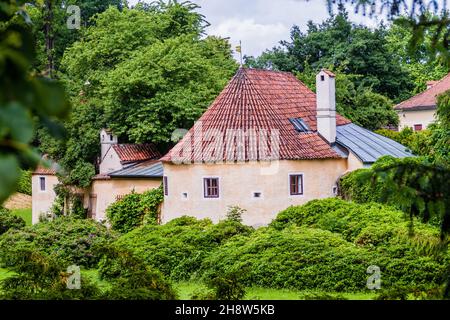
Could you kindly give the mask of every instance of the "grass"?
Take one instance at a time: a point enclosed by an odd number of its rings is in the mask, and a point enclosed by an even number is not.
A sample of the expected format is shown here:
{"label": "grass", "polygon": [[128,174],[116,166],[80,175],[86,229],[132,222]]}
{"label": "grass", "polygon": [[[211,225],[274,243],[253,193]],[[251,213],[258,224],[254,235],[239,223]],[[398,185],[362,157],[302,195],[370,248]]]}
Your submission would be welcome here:
{"label": "grass", "polygon": [[27,226],[31,226],[32,224],[32,209],[30,208],[26,208],[28,209],[20,209],[12,210],[12,213],[24,219],[26,223]]}
{"label": "grass", "polygon": [[[298,290],[278,289],[272,289],[266,288],[255,287],[251,288],[248,288],[244,300],[302,300],[316,296],[330,295],[334,297],[338,296],[350,300],[371,300],[375,298],[376,294],[371,292],[365,292],[335,293],[331,292]],[[178,292],[180,300],[189,300],[194,292],[207,290],[202,284],[194,282],[180,282],[173,285]]]}

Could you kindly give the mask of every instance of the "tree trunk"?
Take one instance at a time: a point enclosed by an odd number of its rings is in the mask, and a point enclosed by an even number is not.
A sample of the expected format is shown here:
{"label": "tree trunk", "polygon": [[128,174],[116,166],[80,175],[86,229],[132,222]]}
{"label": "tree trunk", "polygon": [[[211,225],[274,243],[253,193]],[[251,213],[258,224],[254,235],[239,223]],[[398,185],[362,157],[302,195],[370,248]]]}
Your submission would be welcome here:
{"label": "tree trunk", "polygon": [[44,27],[45,41],[47,60],[47,68],[46,73],[49,78],[53,78],[54,70],[54,60],[53,56],[54,46],[54,40],[52,27],[53,19],[53,0],[45,0],[44,17],[44,22],[45,20]]}

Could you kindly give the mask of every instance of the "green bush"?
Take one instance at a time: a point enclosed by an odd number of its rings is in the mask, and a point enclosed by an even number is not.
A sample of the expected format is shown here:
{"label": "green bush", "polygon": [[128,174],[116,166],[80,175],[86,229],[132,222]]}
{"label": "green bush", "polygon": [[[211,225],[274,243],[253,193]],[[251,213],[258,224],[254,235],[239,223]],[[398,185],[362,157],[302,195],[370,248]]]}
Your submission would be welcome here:
{"label": "green bush", "polygon": [[67,281],[69,274],[66,273],[67,269],[51,257],[41,254],[32,249],[9,250],[7,247],[2,253],[7,260],[11,262],[9,268],[14,274],[0,282],[0,299],[21,300],[68,300],[72,299],[77,300],[96,299],[100,297],[100,292],[98,288],[86,278],[81,275],[81,285],[80,289],[74,290],[67,289]]}
{"label": "green bush", "polygon": [[11,211],[5,208],[0,207],[0,235],[4,234],[6,232],[11,229],[20,229],[24,227],[25,227],[26,223],[22,218],[15,215],[11,213]]}
{"label": "green bush", "polygon": [[236,221],[226,220],[214,225],[209,219],[201,220],[197,220],[191,217],[183,217],[171,221],[164,225],[159,226],[151,225],[147,225],[137,229],[119,238],[117,244],[130,250],[145,261],[150,266],[159,270],[166,276],[176,280],[184,280],[196,275],[203,260],[211,251],[237,235],[244,234],[250,234],[253,229],[243,225]]}
{"label": "green bush", "polygon": [[158,220],[159,208],[163,200],[163,191],[161,187],[146,192],[142,194],[138,194],[134,192],[117,201],[109,206],[106,211],[108,219],[113,229],[122,233],[126,233],[145,224],[157,224]]}
{"label": "green bush", "polygon": [[210,254],[204,261],[202,265],[202,271],[205,279],[217,277],[228,272],[242,272],[242,282],[247,286],[257,286],[275,288],[286,288],[302,290],[309,289],[320,289],[336,291],[358,291],[364,289],[367,276],[366,271],[367,267],[373,263],[374,257],[365,250],[345,241],[340,235],[323,230],[291,226],[283,230],[279,231],[272,228],[261,228],[249,236],[239,236],[232,239]]}
{"label": "green bush", "polygon": [[29,195],[31,196],[32,194],[32,173],[31,171],[23,170],[22,169],[21,174],[18,184],[17,192]]}
{"label": "green bush", "polygon": [[302,206],[291,207],[281,212],[271,226],[279,230],[292,225],[317,228],[339,234],[347,241],[365,249],[368,253],[373,254],[372,262],[383,270],[383,282],[387,285],[421,286],[425,288],[429,285],[439,285],[444,279],[446,265],[450,262],[448,252],[437,250],[440,245],[440,233],[438,228],[415,221],[412,226],[406,218],[404,213],[394,208],[376,203],[360,204],[347,202],[339,199],[325,199],[323,200],[314,200]]}
{"label": "green bush", "polygon": [[112,246],[108,246],[101,249],[102,258],[99,264],[99,271],[101,278],[110,281],[111,287],[104,295],[105,299],[118,300],[172,300],[176,298],[176,293],[168,282],[164,280],[163,276],[157,271],[146,266],[143,261],[128,251]]}
{"label": "green bush", "polygon": [[386,129],[377,130],[374,132],[382,135],[391,139],[407,147],[410,151],[416,155],[421,156],[427,156],[431,154],[433,146],[432,141],[432,130],[413,131],[411,128],[407,127],[399,132]]}
{"label": "green bush", "polygon": [[[214,300],[241,300],[245,295],[246,291],[242,281],[243,275],[243,270],[235,270],[237,271],[213,275],[212,278],[206,280],[206,284],[210,291],[208,292],[206,297],[209,298],[208,295]],[[212,295],[208,294],[212,292]]]}
{"label": "green bush", "polygon": [[280,231],[273,228],[263,228],[248,236],[237,236],[210,254],[203,262],[201,271],[206,279],[232,271],[247,270],[244,274],[243,283],[248,286],[256,286],[276,288],[287,288],[301,290],[359,291],[366,290],[367,268],[372,265],[379,266],[382,272],[382,284],[387,288],[396,285],[400,285],[424,289],[438,287],[442,282],[446,273],[446,267],[448,260],[418,254],[406,244],[402,244],[390,246],[382,246],[376,250],[346,241],[342,235],[325,230],[292,225]]}
{"label": "green bush", "polygon": [[30,227],[26,227],[21,230],[11,230],[4,234],[0,238],[0,262],[8,266],[12,265],[6,261],[3,253],[6,249],[19,251],[25,249],[33,250],[48,256],[51,256],[61,263],[68,266],[74,264],[88,268],[95,267],[100,259],[97,253],[97,249],[108,244],[117,237],[104,226],[95,221],[88,219],[82,220],[69,217],[59,217],[52,221],[42,222]]}

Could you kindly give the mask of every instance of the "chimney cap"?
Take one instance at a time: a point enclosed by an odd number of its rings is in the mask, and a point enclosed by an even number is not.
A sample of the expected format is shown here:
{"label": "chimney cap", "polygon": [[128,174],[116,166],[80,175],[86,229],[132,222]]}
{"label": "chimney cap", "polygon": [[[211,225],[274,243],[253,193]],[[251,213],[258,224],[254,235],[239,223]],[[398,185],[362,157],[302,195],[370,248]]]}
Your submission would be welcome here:
{"label": "chimney cap", "polygon": [[320,70],[325,73],[331,77],[336,77],[334,73],[327,69],[324,68]]}

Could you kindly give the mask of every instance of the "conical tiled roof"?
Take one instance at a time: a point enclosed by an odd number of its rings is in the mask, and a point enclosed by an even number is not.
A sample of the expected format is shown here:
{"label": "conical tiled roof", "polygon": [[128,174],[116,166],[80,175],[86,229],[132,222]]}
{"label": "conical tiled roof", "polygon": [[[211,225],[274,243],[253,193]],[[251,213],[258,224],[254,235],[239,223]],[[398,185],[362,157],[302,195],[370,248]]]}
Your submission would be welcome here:
{"label": "conical tiled roof", "polygon": [[[323,138],[317,134],[316,111],[316,97],[314,93],[295,77],[292,73],[241,68],[196,124],[176,146],[160,160],[165,161],[180,161],[186,162],[195,161],[214,162],[235,160],[239,161],[279,159],[315,159],[336,158],[340,157]],[[311,129],[307,132],[298,132],[291,123],[291,118],[301,118]],[[349,124],[348,120],[337,114],[337,125]],[[278,155],[274,157],[273,151],[278,151]],[[239,138],[242,131],[245,138]],[[268,159],[266,149],[271,156]],[[246,146],[240,149],[239,145]]]}

